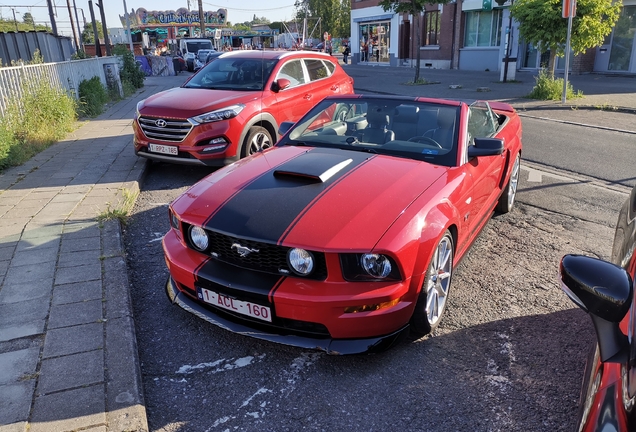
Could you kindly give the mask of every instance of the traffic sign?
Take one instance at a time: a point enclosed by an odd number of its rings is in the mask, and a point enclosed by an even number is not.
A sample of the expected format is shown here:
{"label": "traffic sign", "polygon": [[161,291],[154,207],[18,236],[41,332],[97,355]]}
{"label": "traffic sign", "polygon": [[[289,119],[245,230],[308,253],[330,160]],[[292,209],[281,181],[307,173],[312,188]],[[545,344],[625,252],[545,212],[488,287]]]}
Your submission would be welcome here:
{"label": "traffic sign", "polygon": [[576,16],[576,0],[563,0],[562,9],[562,16],[563,18],[567,18]]}

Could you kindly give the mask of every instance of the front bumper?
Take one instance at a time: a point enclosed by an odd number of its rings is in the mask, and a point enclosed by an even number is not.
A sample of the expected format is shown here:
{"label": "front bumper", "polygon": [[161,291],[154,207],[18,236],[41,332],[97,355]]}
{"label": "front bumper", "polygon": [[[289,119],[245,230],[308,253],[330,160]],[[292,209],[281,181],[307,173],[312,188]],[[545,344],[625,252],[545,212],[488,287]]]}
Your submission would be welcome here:
{"label": "front bumper", "polygon": [[[351,354],[386,350],[408,332],[408,325],[415,303],[409,294],[409,280],[396,283],[360,282],[347,282],[334,274],[325,280],[311,280],[288,276],[273,275],[237,267],[206,256],[185,246],[174,231],[170,230],[163,239],[163,247],[170,276],[166,289],[170,300],[205,320],[231,331],[257,338],[294,346],[321,350],[331,354]],[[207,289],[225,296],[271,308],[272,322],[255,319],[214,306],[199,299],[196,287]],[[398,298],[399,302],[392,306],[366,312],[352,313],[344,312],[347,307],[382,303]]]}
{"label": "front bumper", "polygon": [[278,334],[252,328],[219,315],[175,288],[175,282],[170,276],[166,285],[166,292],[172,303],[176,304],[185,310],[208,322],[230,331],[259,339],[302,348],[323,351],[331,355],[344,355],[379,352],[387,350],[405,337],[409,332],[408,324],[397,331],[381,337],[354,339],[337,339],[327,338],[321,339],[288,334]]}

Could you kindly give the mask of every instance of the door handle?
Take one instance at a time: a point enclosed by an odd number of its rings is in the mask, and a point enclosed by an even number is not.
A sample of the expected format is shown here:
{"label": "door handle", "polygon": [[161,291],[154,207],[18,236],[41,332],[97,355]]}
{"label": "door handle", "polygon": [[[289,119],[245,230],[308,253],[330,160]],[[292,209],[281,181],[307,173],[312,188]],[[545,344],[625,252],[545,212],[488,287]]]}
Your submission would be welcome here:
{"label": "door handle", "polygon": [[312,95],[310,94],[305,94],[303,98],[306,100],[310,100],[312,97]]}

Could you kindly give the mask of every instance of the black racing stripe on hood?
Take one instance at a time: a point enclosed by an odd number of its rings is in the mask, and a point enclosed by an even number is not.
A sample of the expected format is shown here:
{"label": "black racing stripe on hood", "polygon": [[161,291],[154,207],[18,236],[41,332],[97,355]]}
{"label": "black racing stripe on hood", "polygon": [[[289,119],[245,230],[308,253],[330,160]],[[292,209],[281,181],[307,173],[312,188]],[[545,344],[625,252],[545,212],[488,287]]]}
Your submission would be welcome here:
{"label": "black racing stripe on hood", "polygon": [[[223,208],[224,205],[228,202],[235,196],[241,192],[241,190],[237,190],[235,193],[230,196],[210,214],[202,226],[207,226],[208,223],[216,213]],[[276,165],[271,168],[272,171],[276,170],[278,167],[307,153],[305,151],[304,153],[300,153]],[[246,187],[253,183],[263,176],[267,175],[271,171],[264,171],[263,173],[255,177],[247,183],[244,187]],[[306,151],[310,151],[313,149],[309,149]]]}
{"label": "black racing stripe on hood", "polygon": [[[372,157],[365,153],[347,152],[340,150],[318,148],[311,152],[310,158],[315,159],[319,153],[329,160],[334,160],[334,154],[341,155],[342,160],[352,159],[350,163],[324,182],[319,182],[299,176],[275,175],[273,169],[248,185],[235,195],[205,223],[205,227],[211,230],[247,239],[272,243],[277,243],[290,229],[316,200],[341,180]],[[294,166],[302,160],[302,156],[293,160]],[[278,169],[285,169],[285,164],[281,164]]]}
{"label": "black racing stripe on hood", "polygon": [[220,262],[214,259],[210,259],[205,262],[203,266],[199,267],[195,275],[195,285],[244,301],[248,301],[259,304],[273,306],[269,295],[281,284],[285,277],[283,276],[243,270],[234,266]]}

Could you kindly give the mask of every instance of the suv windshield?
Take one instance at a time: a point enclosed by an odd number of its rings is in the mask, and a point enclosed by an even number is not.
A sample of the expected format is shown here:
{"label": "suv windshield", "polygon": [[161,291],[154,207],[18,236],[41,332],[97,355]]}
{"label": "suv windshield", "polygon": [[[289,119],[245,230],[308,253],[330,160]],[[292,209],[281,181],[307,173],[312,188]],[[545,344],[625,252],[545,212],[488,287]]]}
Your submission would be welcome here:
{"label": "suv windshield", "polygon": [[184,88],[198,88],[246,91],[249,90],[263,90],[264,86],[268,79],[277,61],[275,60],[256,58],[243,58],[223,57],[223,56],[210,63],[188,81]]}
{"label": "suv windshield", "polygon": [[459,106],[404,100],[373,98],[361,98],[359,99],[326,99],[321,102],[298,122],[280,142],[279,145],[296,145],[322,147],[335,147],[345,150],[366,152],[420,160],[442,166],[456,166],[458,148]]}

